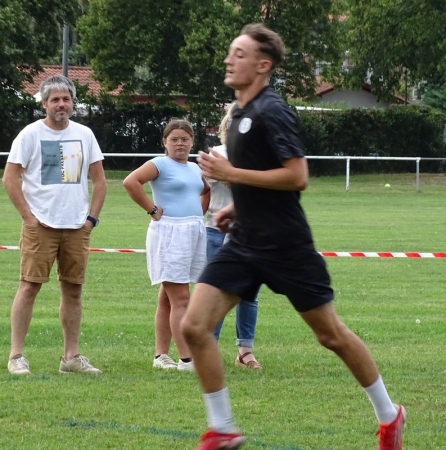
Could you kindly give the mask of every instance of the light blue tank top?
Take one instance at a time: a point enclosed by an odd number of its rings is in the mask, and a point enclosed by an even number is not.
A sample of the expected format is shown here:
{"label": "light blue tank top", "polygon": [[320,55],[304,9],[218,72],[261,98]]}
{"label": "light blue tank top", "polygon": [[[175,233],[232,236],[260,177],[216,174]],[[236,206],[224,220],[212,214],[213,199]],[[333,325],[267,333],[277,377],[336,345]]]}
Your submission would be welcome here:
{"label": "light blue tank top", "polygon": [[156,179],[149,182],[152,190],[154,203],[159,207],[163,207],[163,214],[172,217],[203,216],[203,212],[200,200],[200,195],[204,187],[201,170],[196,163],[188,162],[185,164],[180,163],[167,156],[159,156],[150,160],[158,169],[159,174]]}

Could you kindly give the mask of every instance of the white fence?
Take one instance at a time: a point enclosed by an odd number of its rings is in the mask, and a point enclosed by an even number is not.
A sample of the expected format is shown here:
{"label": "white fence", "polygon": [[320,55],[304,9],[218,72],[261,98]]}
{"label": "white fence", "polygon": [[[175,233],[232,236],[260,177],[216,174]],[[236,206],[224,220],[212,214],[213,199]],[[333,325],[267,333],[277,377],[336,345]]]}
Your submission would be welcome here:
{"label": "white fence", "polygon": [[350,160],[360,160],[399,161],[415,161],[415,188],[418,193],[420,189],[420,161],[446,161],[446,158],[432,158],[410,157],[384,157],[362,156],[306,156],[307,159],[344,159],[346,162],[346,191],[348,191],[350,186]]}
{"label": "white fence", "polygon": [[[420,161],[446,161],[446,158],[432,158],[410,157],[385,157],[363,156],[310,156],[305,157],[309,159],[344,160],[346,161],[346,191],[348,191],[350,187],[350,160],[372,160],[383,161],[387,160],[392,161],[411,161],[415,162],[415,188],[417,192],[419,192],[420,186]],[[159,153],[104,153],[104,157],[153,157],[163,155]],[[9,154],[8,152],[0,152],[0,156],[5,156]],[[190,157],[197,157],[199,154],[190,154]]]}

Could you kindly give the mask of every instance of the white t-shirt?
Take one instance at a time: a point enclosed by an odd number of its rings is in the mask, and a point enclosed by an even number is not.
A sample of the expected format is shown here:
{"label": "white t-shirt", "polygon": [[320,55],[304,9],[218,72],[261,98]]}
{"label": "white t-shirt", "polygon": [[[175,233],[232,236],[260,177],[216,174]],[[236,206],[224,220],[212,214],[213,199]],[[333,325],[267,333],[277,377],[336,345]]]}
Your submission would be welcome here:
{"label": "white t-shirt", "polygon": [[[210,203],[209,205],[208,212],[205,223],[207,227],[211,228],[218,229],[215,224],[213,217],[215,213],[227,205],[232,202],[232,197],[231,190],[226,185],[219,181],[207,178],[207,180],[211,187]],[[227,159],[227,150],[225,145],[221,145],[219,146],[214,146],[212,149]]]}
{"label": "white t-shirt", "polygon": [[63,130],[54,130],[45,125],[42,120],[38,120],[23,129],[13,142],[8,159],[9,163],[19,164],[25,169],[22,175],[22,188],[24,196],[32,212],[40,222],[52,228],[71,229],[77,229],[83,226],[89,211],[88,171],[91,164],[104,159],[93,132],[86,126],[70,121],[68,127]]}

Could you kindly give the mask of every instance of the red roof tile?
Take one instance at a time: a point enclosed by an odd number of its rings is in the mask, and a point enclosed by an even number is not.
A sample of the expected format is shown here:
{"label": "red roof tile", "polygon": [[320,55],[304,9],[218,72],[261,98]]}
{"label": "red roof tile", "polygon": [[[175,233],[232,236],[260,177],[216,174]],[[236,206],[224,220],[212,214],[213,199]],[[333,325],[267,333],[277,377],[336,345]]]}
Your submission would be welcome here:
{"label": "red roof tile", "polygon": [[316,76],[317,81],[316,92],[317,97],[325,94],[333,90],[334,88],[332,84],[328,82],[324,81],[323,82],[321,76]]}
{"label": "red roof tile", "polygon": [[[87,85],[89,89],[89,94],[98,95],[101,90],[105,90],[101,87],[100,83],[92,78],[92,70],[90,67],[74,66],[68,66],[68,78],[75,80],[82,85]],[[34,77],[33,83],[25,83],[23,91],[31,95],[34,95],[38,93],[40,88],[40,84],[46,79],[51,76],[62,74],[62,66],[48,65],[43,65],[43,71],[38,74]],[[117,94],[119,90],[114,90],[111,94]]]}

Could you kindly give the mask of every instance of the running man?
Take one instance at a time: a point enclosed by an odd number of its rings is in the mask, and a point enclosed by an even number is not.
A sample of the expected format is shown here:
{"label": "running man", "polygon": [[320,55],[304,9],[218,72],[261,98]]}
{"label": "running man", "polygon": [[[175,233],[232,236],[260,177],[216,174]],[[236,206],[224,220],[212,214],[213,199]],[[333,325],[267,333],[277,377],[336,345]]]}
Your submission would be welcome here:
{"label": "running man", "polygon": [[213,332],[216,326],[241,299],[253,299],[261,284],[265,284],[275,292],[286,296],[296,310],[313,331],[320,344],[338,355],[365,391],[373,406],[380,426],[378,450],[401,450],[405,411],[403,406],[395,404],[390,399],[374,361],[364,343],[340,320],[333,306],[333,292],[324,260],[315,249],[310,229],[300,204],[300,191],[305,190],[308,180],[308,168],[299,136],[296,118],[283,100],[268,86],[270,75],[283,58],[285,49],[281,37],[259,23],[244,26],[239,36],[231,44],[225,61],[226,71],[224,83],[238,92],[238,107],[234,111],[227,138],[228,160],[212,150],[210,155],[200,151],[198,162],[205,176],[230,183],[234,202],[216,213],[215,220],[223,232],[232,223],[230,240],[204,270],[193,292],[182,326],[202,389],[208,420],[209,430],[203,434],[197,450],[238,449],[246,439],[236,428],[231,409],[228,390],[225,385],[223,362]]}

